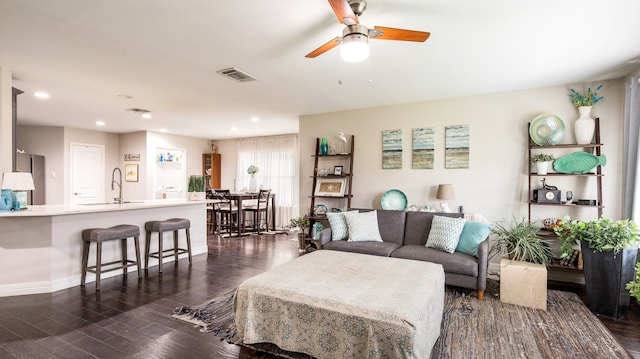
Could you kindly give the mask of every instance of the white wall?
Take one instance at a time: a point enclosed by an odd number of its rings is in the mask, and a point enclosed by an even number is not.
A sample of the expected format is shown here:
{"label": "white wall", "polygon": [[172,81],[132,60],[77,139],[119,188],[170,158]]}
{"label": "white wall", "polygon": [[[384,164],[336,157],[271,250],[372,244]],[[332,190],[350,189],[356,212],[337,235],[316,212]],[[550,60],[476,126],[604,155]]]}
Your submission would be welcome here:
{"label": "white wall", "polygon": [[[189,175],[202,175],[202,154],[210,152],[209,141],[205,139],[201,139],[155,132],[147,132],[147,146],[146,150],[149,155],[147,163],[147,170],[149,174],[154,173],[156,164],[155,159],[156,148],[161,148],[174,149],[183,151],[186,162],[186,173],[184,177],[183,187],[186,194],[188,179]],[[155,182],[153,176],[149,175],[147,181],[147,191],[146,196],[150,199],[154,198],[157,183],[161,183],[162,179],[155,178]]]}
{"label": "white wall", "polygon": [[[562,143],[573,143],[572,125],[578,116],[568,97],[568,88],[582,89],[595,84],[576,84],[481,96],[415,103],[349,111],[300,116],[301,167],[300,182],[300,209],[308,208],[312,189],[313,155],[316,137],[326,137],[334,141],[339,131],[355,135],[353,194],[352,207],[380,208],[380,198],[385,191],[395,188],[401,190],[407,195],[409,204],[439,206],[435,196],[438,183],[453,183],[457,199],[448,202],[454,211],[462,204],[466,212],[477,212],[494,221],[526,216],[528,196],[527,189],[527,162],[528,140],[527,123],[540,114],[552,113],[563,119],[567,127],[567,134]],[[621,217],[621,179],[623,103],[623,81],[604,81],[601,93],[605,99],[594,107],[592,115],[601,119],[603,150],[609,160],[604,170],[603,189],[604,215],[615,219]],[[446,125],[470,125],[470,169],[444,169],[444,130]],[[411,170],[411,130],[420,127],[434,127],[436,131],[435,169],[431,170]],[[403,168],[398,170],[382,170],[382,130],[403,129]],[[597,216],[595,209],[582,208],[574,217]],[[550,216],[539,210],[539,219]]]}
{"label": "white wall", "polygon": [[[138,182],[126,182],[123,178],[123,197],[125,201],[146,200],[147,179],[149,178],[149,173],[147,167],[147,161],[153,161],[153,156],[149,157],[146,150],[147,146],[147,134],[144,130],[137,132],[120,134],[120,145],[119,149],[120,157],[120,161],[119,165],[124,175],[125,169],[125,165],[130,164],[138,164]],[[124,161],[124,154],[140,154],[140,161]]]}
{"label": "white wall", "polygon": [[221,155],[221,188],[233,190],[237,189],[238,190],[242,188],[241,184],[236,184],[237,160],[237,146],[235,138],[230,140],[220,140],[216,141],[217,150]]}
{"label": "white wall", "polygon": [[63,150],[64,144],[64,127],[38,126],[30,126],[18,125],[16,134],[17,140],[17,148],[31,154],[41,155],[45,157],[45,204],[61,204],[65,203],[64,193],[65,171],[65,159]]}

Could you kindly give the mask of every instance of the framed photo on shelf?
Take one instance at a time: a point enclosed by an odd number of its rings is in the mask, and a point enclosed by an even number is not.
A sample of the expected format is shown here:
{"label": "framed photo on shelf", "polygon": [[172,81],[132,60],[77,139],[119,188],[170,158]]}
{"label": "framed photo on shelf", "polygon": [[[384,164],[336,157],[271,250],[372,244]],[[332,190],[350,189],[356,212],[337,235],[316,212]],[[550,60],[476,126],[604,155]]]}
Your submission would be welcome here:
{"label": "framed photo on shelf", "polygon": [[342,197],[344,196],[346,183],[346,178],[330,179],[323,179],[317,179],[316,187],[314,193],[315,196],[321,196]]}
{"label": "framed photo on shelf", "polygon": [[338,176],[342,176],[343,172],[343,166],[334,166],[334,171],[333,175]]}

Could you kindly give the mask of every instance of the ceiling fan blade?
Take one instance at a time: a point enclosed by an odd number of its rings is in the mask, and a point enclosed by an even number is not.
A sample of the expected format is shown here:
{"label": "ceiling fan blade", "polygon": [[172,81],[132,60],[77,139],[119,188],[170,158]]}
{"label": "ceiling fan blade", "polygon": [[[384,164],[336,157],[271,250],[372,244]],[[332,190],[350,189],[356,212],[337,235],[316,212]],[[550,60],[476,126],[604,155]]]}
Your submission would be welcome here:
{"label": "ceiling fan blade", "polygon": [[318,48],[314,50],[305,56],[307,58],[314,58],[338,46],[341,42],[341,37],[336,37]]}
{"label": "ceiling fan blade", "polygon": [[429,32],[416,31],[412,30],[401,29],[386,27],[375,26],[373,29],[384,32],[380,35],[370,35],[370,37],[375,39],[394,40],[408,41],[419,42],[424,42],[429,38],[430,34]]}
{"label": "ceiling fan blade", "polygon": [[357,17],[348,3],[347,0],[328,0],[339,21],[347,25],[354,23],[357,24],[359,23],[358,17]]}

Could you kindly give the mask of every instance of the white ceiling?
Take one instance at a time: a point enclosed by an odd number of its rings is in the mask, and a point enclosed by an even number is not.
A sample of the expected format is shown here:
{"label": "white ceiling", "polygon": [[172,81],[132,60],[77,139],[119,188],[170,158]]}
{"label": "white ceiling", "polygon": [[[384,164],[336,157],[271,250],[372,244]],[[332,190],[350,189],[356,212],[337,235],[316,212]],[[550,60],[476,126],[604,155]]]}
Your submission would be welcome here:
{"label": "white ceiling", "polygon": [[[0,65],[13,72],[14,86],[26,92],[19,97],[19,123],[78,127],[119,133],[166,128],[170,133],[213,139],[279,134],[297,132],[299,115],[438,99],[619,78],[640,65],[640,0],[547,0],[529,1],[497,0],[371,0],[359,22],[370,27],[376,25],[432,32],[426,43],[372,40],[370,60],[354,65],[339,61],[339,48],[311,60],[303,56],[343,31],[327,0],[251,0],[247,1],[197,0],[122,0],[100,1],[74,0],[1,0],[0,5]],[[215,71],[235,66],[259,78],[259,82],[241,83],[219,76]],[[154,118],[146,120],[124,110],[135,107],[151,110]],[[37,89],[51,93],[48,100],[36,100],[32,95]],[[106,121],[106,126],[97,128],[96,120]],[[255,116],[261,119],[256,124],[249,121]],[[125,100],[117,95],[128,95],[134,98]]]}

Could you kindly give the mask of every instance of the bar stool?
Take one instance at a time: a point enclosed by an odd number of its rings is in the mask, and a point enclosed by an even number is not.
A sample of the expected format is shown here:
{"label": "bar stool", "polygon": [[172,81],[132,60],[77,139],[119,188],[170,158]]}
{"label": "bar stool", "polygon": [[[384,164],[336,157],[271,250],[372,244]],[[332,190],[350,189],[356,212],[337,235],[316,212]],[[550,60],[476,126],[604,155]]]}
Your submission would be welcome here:
{"label": "bar stool", "polygon": [[[171,256],[175,256],[175,261],[177,265],[179,254],[188,253],[189,263],[192,263],[192,259],[190,237],[190,223],[189,219],[173,218],[162,221],[149,221],[145,223],[146,238],[145,259],[145,270],[148,270],[149,257],[153,257],[159,259],[159,272],[162,273],[162,259]],[[173,248],[163,250],[163,233],[166,231],[173,231],[173,238],[174,244]],[[185,228],[186,232],[187,249],[179,248],[178,245],[178,231]],[[152,232],[158,232],[158,251],[156,252],[150,253],[150,244]]]}
{"label": "bar stool", "polygon": [[[83,248],[81,286],[85,286],[87,272],[91,272],[96,274],[96,291],[100,291],[100,281],[101,273],[121,269],[126,276],[127,268],[131,266],[137,266],[138,278],[142,278],[141,271],[139,241],[140,230],[138,226],[132,225],[119,225],[108,228],[95,228],[82,230]],[[122,259],[106,263],[102,263],[102,243],[106,241],[121,239],[121,251]],[[133,236],[135,245],[136,257],[136,261],[129,260],[127,254],[127,239]],[[97,243],[96,252],[96,264],[93,266],[88,266],[88,260],[91,242]],[[103,269],[102,266],[108,266],[118,264],[120,265],[107,269]]]}

